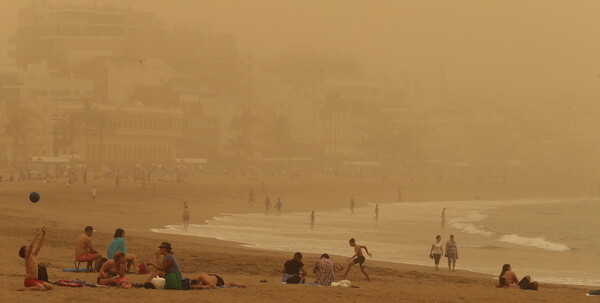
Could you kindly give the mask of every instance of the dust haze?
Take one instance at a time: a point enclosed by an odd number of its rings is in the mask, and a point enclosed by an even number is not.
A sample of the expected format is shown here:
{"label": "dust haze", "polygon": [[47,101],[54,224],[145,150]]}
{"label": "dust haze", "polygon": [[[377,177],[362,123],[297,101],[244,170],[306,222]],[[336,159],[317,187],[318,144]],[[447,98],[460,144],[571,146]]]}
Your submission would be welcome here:
{"label": "dust haze", "polygon": [[599,149],[597,113],[600,84],[600,44],[598,37],[600,3],[593,1],[248,1],[141,0],[137,1],[4,0],[0,5],[0,171],[4,178],[61,178],[84,170],[100,175],[161,173],[183,183],[192,174],[221,174],[274,175],[298,177],[321,175],[422,180],[465,180],[469,182],[544,180],[581,180],[587,190],[598,183]]}

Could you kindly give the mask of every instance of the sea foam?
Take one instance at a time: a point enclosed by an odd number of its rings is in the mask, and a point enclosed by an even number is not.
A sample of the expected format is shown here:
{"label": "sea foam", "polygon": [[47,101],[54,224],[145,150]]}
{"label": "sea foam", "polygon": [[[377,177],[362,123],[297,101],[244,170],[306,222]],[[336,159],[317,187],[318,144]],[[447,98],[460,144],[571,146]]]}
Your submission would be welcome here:
{"label": "sea foam", "polygon": [[505,235],[500,237],[499,241],[504,242],[516,244],[525,246],[529,246],[543,249],[553,251],[565,252],[570,250],[570,248],[564,244],[556,243],[551,242],[542,237],[536,237],[532,238],[524,237],[514,234],[509,235]]}

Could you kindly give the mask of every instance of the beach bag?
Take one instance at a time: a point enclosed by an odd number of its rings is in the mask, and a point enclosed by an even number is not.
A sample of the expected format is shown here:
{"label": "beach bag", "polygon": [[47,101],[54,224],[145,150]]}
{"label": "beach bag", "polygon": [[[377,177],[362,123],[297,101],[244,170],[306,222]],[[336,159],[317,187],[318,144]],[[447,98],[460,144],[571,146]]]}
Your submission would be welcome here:
{"label": "beach bag", "polygon": [[288,284],[299,284],[301,281],[301,277],[299,275],[295,274],[287,279],[286,282]]}
{"label": "beach bag", "polygon": [[47,271],[46,267],[42,265],[38,265],[38,280],[40,281],[49,282]]}
{"label": "beach bag", "polygon": [[156,277],[151,280],[152,285],[154,285],[155,289],[164,289],[165,284],[166,282],[164,278]]}
{"label": "beach bag", "polygon": [[181,289],[184,290],[189,290],[190,288],[190,279],[188,278],[181,278]]}
{"label": "beach bag", "polygon": [[140,264],[138,269],[139,269],[138,273],[141,274],[146,274],[148,273],[146,265],[143,263]]}

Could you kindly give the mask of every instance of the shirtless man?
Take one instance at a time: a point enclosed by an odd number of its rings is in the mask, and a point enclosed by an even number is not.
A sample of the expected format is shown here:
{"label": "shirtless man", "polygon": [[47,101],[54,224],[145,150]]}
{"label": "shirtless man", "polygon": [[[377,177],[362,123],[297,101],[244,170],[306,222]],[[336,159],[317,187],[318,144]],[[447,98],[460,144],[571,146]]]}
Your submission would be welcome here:
{"label": "shirtless man", "polygon": [[214,289],[220,287],[228,287],[247,288],[244,284],[236,282],[229,282],[225,283],[223,279],[219,275],[213,274],[201,274],[190,279],[190,289]]}
{"label": "shirtless man", "polygon": [[364,267],[365,258],[362,252],[363,248],[367,254],[372,258],[372,254],[368,252],[368,250],[366,246],[356,244],[354,237],[349,240],[349,245],[353,247],[355,251],[354,255],[348,259],[347,267],[342,279],[346,279],[348,273],[353,265],[358,264],[360,265],[361,272],[365,275],[368,281],[370,281],[369,275],[365,272]]}
{"label": "shirtless man", "polygon": [[191,213],[189,209],[188,205],[186,201],[184,201],[184,204],[183,208],[184,208],[182,216],[183,218],[183,222],[184,228],[188,228],[190,217],[191,219]]}
{"label": "shirtless man", "polygon": [[[83,234],[78,237],[75,250],[75,257],[77,261],[87,262],[86,271],[99,271],[100,262],[102,255],[96,251],[93,247],[91,239],[93,232],[93,226],[86,226]],[[92,269],[92,262],[94,262],[94,265]]]}
{"label": "shirtless man", "polygon": [[445,226],[446,216],[446,208],[444,207],[442,211],[441,218],[441,227],[444,227]]}
{"label": "shirtless man", "polygon": [[268,196],[267,196],[264,203],[265,203],[265,211],[268,215],[271,205],[270,197]]}
{"label": "shirtless man", "polygon": [[51,284],[47,282],[38,280],[38,263],[36,258],[43,244],[46,232],[46,226],[41,229],[38,228],[34,237],[28,246],[23,246],[20,248],[19,255],[25,259],[26,273],[24,283],[24,287],[17,289],[19,291],[31,290],[40,291],[52,290]]}

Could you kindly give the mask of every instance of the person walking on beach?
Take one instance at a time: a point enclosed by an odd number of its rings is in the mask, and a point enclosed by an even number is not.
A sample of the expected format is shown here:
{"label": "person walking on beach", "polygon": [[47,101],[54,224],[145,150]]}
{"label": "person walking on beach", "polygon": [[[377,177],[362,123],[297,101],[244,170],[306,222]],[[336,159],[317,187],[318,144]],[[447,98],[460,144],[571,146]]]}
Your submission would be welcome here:
{"label": "person walking on beach", "polygon": [[183,216],[182,214],[183,220],[183,224],[184,228],[188,228],[189,224],[189,221],[191,217],[191,214],[188,205],[186,201],[184,201],[183,210]]}
{"label": "person walking on beach", "polygon": [[375,215],[373,219],[373,220],[377,222],[378,221],[379,213],[379,208],[378,204],[376,204],[375,209]]}
{"label": "person walking on beach", "polygon": [[352,197],[350,200],[350,209],[352,214],[354,214],[355,201],[354,201]]}
{"label": "person walking on beach", "polygon": [[310,218],[310,222],[311,228],[315,226],[314,225],[316,220],[315,213],[315,211],[312,211],[312,212],[309,218]]}
{"label": "person walking on beach", "polygon": [[362,249],[364,249],[367,254],[372,258],[372,254],[368,250],[366,246],[360,245],[357,244],[354,238],[349,239],[349,245],[354,248],[355,254],[346,261],[348,261],[346,270],[344,274],[342,279],[345,280],[350,270],[353,265],[358,264],[362,273],[364,274],[368,281],[370,281],[369,275],[365,272],[364,267],[365,258],[363,254]]}
{"label": "person walking on beach", "polygon": [[436,239],[432,245],[429,256],[432,259],[434,259],[434,266],[436,271],[440,270],[439,269],[439,264],[441,257],[443,254],[443,247],[441,241],[441,236],[437,234]]}
{"label": "person walking on beach", "polygon": [[458,253],[456,241],[454,239],[454,235],[450,235],[450,240],[447,241],[445,245],[446,256],[448,259],[448,266],[449,270],[455,271],[456,261],[458,258]]}
{"label": "person walking on beach", "polygon": [[278,201],[276,202],[275,207],[277,211],[277,214],[280,215],[282,207],[282,202],[280,197],[278,197]]}
{"label": "person walking on beach", "polygon": [[265,203],[265,213],[268,214],[270,209],[271,205],[270,197],[268,196],[267,196],[264,203]]}
{"label": "person walking on beach", "polygon": [[249,192],[249,196],[248,203],[251,207],[252,205],[253,207],[254,203],[255,196],[253,188],[250,188]]}
{"label": "person walking on beach", "polygon": [[25,260],[26,273],[24,283],[24,287],[16,289],[20,291],[30,290],[41,291],[52,290],[52,285],[47,282],[38,280],[38,263],[36,258],[43,244],[46,232],[46,226],[41,229],[38,228],[34,237],[28,246],[22,246],[19,251],[19,256]]}
{"label": "person walking on beach", "polygon": [[91,192],[91,197],[93,202],[95,202],[96,197],[97,195],[96,188],[94,185],[93,188]]}
{"label": "person walking on beach", "polygon": [[115,191],[119,188],[120,182],[120,176],[117,172],[115,179]]}
{"label": "person walking on beach", "polygon": [[441,227],[444,227],[445,226],[446,216],[446,208],[444,207],[441,214]]}

